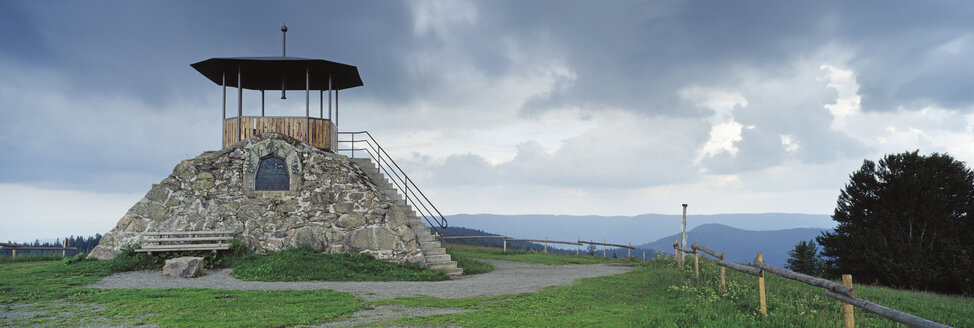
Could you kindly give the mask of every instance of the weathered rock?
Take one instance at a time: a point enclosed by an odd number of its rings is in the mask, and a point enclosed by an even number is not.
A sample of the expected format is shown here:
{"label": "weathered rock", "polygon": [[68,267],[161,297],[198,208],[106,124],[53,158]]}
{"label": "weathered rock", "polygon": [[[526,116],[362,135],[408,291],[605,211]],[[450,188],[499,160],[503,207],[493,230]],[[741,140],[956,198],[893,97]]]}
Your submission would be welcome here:
{"label": "weathered rock", "polygon": [[390,250],[397,248],[398,240],[394,234],[388,228],[382,227],[373,227],[371,228],[363,228],[352,233],[349,238],[349,244],[353,249],[362,250]]}
{"label": "weathered rock", "polygon": [[170,191],[165,185],[161,184],[156,184],[152,186],[152,187],[145,197],[150,200],[155,202],[159,202],[161,203],[165,201],[168,196]]}
{"label": "weathered rock", "polygon": [[353,214],[344,214],[340,216],[336,225],[341,228],[354,230],[366,224],[366,222],[362,215],[351,213]]}
{"label": "weathered rock", "polygon": [[181,257],[177,258],[171,259],[165,261],[165,264],[162,270],[164,275],[174,277],[187,278],[195,276],[203,266],[204,262],[202,257]]}
{"label": "weathered rock", "polygon": [[319,226],[307,226],[296,229],[293,233],[288,244],[289,246],[294,247],[309,246],[317,250],[326,250],[329,245],[326,232],[324,228]]}
{"label": "weathered rock", "polygon": [[332,205],[333,211],[333,213],[342,214],[351,213],[354,207],[354,205],[350,203],[337,203]]}
{"label": "weathered rock", "polygon": [[151,203],[148,208],[148,217],[152,220],[156,221],[158,220],[162,220],[166,218],[166,208],[161,204],[155,203]]}
{"label": "weathered rock", "polygon": [[[274,252],[287,247],[306,245],[328,252],[369,252],[384,260],[395,262],[421,262],[423,256],[408,225],[408,220],[401,210],[394,214],[396,207],[364,173],[345,156],[319,150],[295,139],[278,134],[265,134],[252,137],[222,150],[206,152],[195,158],[182,161],[173,170],[172,174],[150,189],[144,198],[135,204],[104,237],[89,257],[105,259],[113,258],[123,246],[140,242],[145,232],[195,230],[235,231],[250,249],[258,253]],[[285,158],[291,189],[282,191],[254,191],[256,172],[261,159],[269,156]]]}
{"label": "weathered rock", "polygon": [[112,259],[116,257],[118,252],[116,250],[109,246],[99,244],[91,251],[87,257],[96,259],[101,260],[107,260]]}

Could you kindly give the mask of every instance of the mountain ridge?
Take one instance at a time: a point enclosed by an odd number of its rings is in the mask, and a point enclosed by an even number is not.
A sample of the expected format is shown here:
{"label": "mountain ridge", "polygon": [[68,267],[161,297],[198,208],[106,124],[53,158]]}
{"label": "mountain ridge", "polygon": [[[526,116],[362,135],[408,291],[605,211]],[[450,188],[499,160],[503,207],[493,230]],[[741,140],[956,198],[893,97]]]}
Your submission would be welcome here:
{"label": "mountain ridge", "polygon": [[[643,214],[635,216],[554,215],[507,215],[485,214],[456,214],[447,216],[450,225],[471,228],[516,238],[542,239],[546,237],[557,240],[604,240],[614,243],[646,244],[654,242],[669,235],[681,231],[681,215],[655,214]],[[687,215],[687,229],[692,230],[703,224],[716,223],[743,230],[758,231],[772,231],[804,227],[823,229],[833,228],[835,224],[829,215],[774,213],[759,213],[755,214],[733,214]]]}

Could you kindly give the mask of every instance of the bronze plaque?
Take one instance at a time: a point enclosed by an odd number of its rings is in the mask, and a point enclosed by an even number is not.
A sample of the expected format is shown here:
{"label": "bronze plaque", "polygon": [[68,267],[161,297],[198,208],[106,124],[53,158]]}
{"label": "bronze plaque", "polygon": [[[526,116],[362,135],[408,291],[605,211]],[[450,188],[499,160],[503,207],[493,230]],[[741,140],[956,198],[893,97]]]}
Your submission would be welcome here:
{"label": "bronze plaque", "polygon": [[281,190],[285,191],[289,190],[289,178],[288,169],[285,160],[279,157],[273,156],[261,159],[256,175],[255,184],[255,190]]}

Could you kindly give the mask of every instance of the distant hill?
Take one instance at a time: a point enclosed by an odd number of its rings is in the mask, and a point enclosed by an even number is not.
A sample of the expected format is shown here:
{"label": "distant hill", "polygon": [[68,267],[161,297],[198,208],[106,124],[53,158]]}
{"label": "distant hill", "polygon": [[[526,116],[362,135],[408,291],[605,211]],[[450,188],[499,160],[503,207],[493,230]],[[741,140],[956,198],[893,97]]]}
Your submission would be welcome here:
{"label": "distant hill", "polygon": [[[784,266],[788,257],[788,253],[799,241],[811,239],[830,229],[812,228],[799,228],[771,231],[758,231],[744,230],[720,224],[705,224],[688,231],[687,241],[691,244],[696,240],[702,245],[719,252],[724,252],[727,260],[735,262],[752,262],[758,251],[763,252],[764,262],[778,266]],[[637,246],[643,249],[654,249],[672,255],[673,251],[672,245],[675,239],[680,239],[680,234],[678,233],[660,239],[654,242]]]}
{"label": "distant hill", "polygon": [[[648,214],[633,216],[577,216],[555,215],[504,215],[482,214],[459,214],[447,216],[450,226],[461,226],[516,238],[544,239],[546,235],[549,239],[573,241],[577,238],[596,241],[606,240],[611,243],[625,243],[639,244],[652,242],[680,231],[681,215]],[[834,221],[827,215],[769,213],[765,214],[745,214],[687,215],[687,229],[691,230],[702,225],[714,223],[745,230],[758,231],[770,231],[797,228],[811,228],[828,229],[834,227]]]}
{"label": "distant hill", "polygon": [[[502,239],[486,238],[472,238],[470,239],[451,239],[447,240],[447,244],[461,244],[500,248],[504,246]],[[497,234],[489,233],[479,230],[462,227],[449,227],[443,232],[447,236],[498,236]],[[507,248],[514,250],[528,250],[541,251],[545,249],[543,244],[524,241],[507,241]],[[549,252],[556,253],[568,253],[568,251],[562,251],[549,248]]]}

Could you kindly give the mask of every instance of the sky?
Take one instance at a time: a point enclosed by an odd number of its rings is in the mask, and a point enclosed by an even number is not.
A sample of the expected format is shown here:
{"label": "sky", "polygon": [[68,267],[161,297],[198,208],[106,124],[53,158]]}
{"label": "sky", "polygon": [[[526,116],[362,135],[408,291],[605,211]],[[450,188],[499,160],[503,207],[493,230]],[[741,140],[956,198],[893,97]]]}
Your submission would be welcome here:
{"label": "sky", "polygon": [[[357,66],[365,85],[341,92],[339,127],[342,131],[369,130],[443,213],[622,215],[679,213],[687,202],[689,214],[784,212],[831,215],[841,188],[864,161],[903,151],[942,152],[971,164],[974,157],[974,3],[959,1],[360,1],[177,1],[155,2],[107,1],[68,2],[0,0],[0,241],[105,233],[154,184],[167,177],[178,162],[221,147],[221,89],[188,65],[213,57],[280,55],[282,22],[289,26],[287,55],[331,60]],[[284,101],[268,96],[268,115],[304,115],[304,98],[297,95]],[[244,115],[259,115],[259,93],[245,92]],[[228,108],[236,108],[236,97],[228,97]]]}

